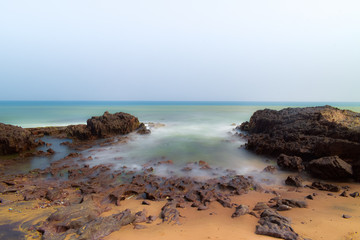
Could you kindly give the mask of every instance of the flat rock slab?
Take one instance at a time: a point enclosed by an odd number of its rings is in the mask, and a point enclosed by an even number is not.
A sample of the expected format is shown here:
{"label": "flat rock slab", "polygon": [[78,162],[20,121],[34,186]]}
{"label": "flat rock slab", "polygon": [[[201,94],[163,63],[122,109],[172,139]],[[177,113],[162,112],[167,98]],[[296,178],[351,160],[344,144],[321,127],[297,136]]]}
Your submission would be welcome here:
{"label": "flat rock slab", "polygon": [[320,178],[325,179],[344,179],[349,178],[351,177],[353,173],[352,166],[341,159],[337,156],[332,156],[328,157],[325,157],[317,159],[310,161],[307,167],[307,170],[313,175]]}

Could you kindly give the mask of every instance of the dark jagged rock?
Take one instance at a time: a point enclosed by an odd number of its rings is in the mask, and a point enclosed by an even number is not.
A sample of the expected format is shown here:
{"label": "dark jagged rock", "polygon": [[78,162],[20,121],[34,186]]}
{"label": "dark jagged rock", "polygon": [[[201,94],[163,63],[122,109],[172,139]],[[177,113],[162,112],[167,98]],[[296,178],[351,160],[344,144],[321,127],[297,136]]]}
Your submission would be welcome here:
{"label": "dark jagged rock", "polygon": [[[329,156],[338,156],[343,160],[353,166],[360,166],[360,113],[356,113],[348,110],[342,110],[329,106],[321,107],[293,108],[288,108],[278,111],[266,109],[255,112],[249,122],[242,123],[240,129],[249,133],[248,140],[246,148],[260,154],[275,156],[276,157],[282,154],[301,157],[303,161],[307,162],[316,159]],[[355,177],[360,179],[360,171],[354,171]],[[336,178],[336,175],[330,178]]]}
{"label": "dark jagged rock", "polygon": [[147,129],[144,123],[140,123],[140,124],[137,130],[135,131],[139,134],[143,134],[141,135],[150,134],[151,132],[151,130]]}
{"label": "dark jagged rock", "polygon": [[87,223],[80,228],[77,232],[78,235],[80,235],[78,239],[82,240],[95,239],[101,239],[106,236],[115,231],[118,231],[121,227],[129,224],[134,222],[134,219],[136,219],[129,209],[126,210],[118,214],[114,214],[110,216],[106,217],[100,217],[93,220]]}
{"label": "dark jagged rock", "polygon": [[84,140],[95,139],[95,136],[92,136],[91,132],[90,131],[87,127],[87,126],[83,124],[78,124],[80,125],[71,125],[67,126],[66,131],[67,135],[71,138],[79,139],[80,140]]}
{"label": "dark jagged rock", "polygon": [[135,213],[135,216],[134,223],[139,223],[146,222],[147,220],[147,212],[145,209],[142,211],[138,211],[140,212]]}
{"label": "dark jagged rock", "polygon": [[313,182],[311,186],[311,188],[313,188],[324,191],[337,192],[339,192],[340,191],[340,187],[332,184],[328,184],[319,182]]}
{"label": "dark jagged rock", "polygon": [[[37,137],[38,138],[45,136],[51,136],[59,138],[65,138],[66,136],[66,132],[65,134],[66,127],[64,126],[56,126],[58,127],[53,126],[51,127],[43,127],[31,128],[27,128],[31,133],[33,135]],[[47,142],[46,146],[50,145]],[[40,139],[39,141],[41,141]]]}
{"label": "dark jagged rock", "polygon": [[151,215],[149,216],[148,217],[146,223],[151,223],[157,219],[157,216]]}
{"label": "dark jagged rock", "polygon": [[122,135],[127,134],[134,131],[140,127],[140,123],[138,118],[126,113],[119,112],[114,114],[110,114],[109,112],[105,112],[102,116],[94,117],[87,120],[87,125],[71,125],[66,128],[66,132],[69,137],[75,138],[81,140],[97,139],[101,138],[105,138],[118,135]]}
{"label": "dark jagged rock", "polygon": [[161,214],[160,214],[163,221],[164,222],[169,223],[180,224],[179,220],[180,214],[178,210],[176,208],[176,204],[175,204],[172,202],[168,202],[163,206],[161,210]]}
{"label": "dark jagged rock", "polygon": [[249,207],[245,205],[240,205],[235,208],[235,212],[233,213],[231,217],[233,218],[241,216],[246,214],[249,213]]}
{"label": "dark jagged rock", "polygon": [[290,186],[301,187],[303,186],[302,181],[303,181],[301,177],[299,176],[288,176],[286,180],[285,179],[285,184]]}
{"label": "dark jagged rock", "polygon": [[356,197],[360,197],[360,196],[359,192],[356,192],[349,194],[351,197],[356,198]]}
{"label": "dark jagged rock", "polygon": [[55,151],[51,148],[50,147],[47,151],[47,153],[49,153],[51,155],[55,154]]}
{"label": "dark jagged rock", "polygon": [[66,233],[73,233],[77,231],[86,224],[95,219],[100,215],[102,211],[99,206],[89,199],[90,200],[85,201],[82,203],[60,208],[54,213],[49,216],[46,221],[40,224],[37,228],[38,231],[42,233],[44,239],[65,239]]}
{"label": "dark jagged rock", "polygon": [[304,198],[312,200],[314,199],[313,196],[313,195],[308,195]]}
{"label": "dark jagged rock", "polygon": [[291,199],[279,199],[277,202],[277,206],[285,205],[293,208],[306,208],[308,205],[306,201],[297,200]]}
{"label": "dark jagged rock", "polygon": [[31,135],[31,132],[27,130],[20,127],[6,124],[0,123],[0,155],[5,155],[23,152],[26,151],[31,150],[38,146],[38,143],[35,142],[35,138]]}
{"label": "dark jagged rock", "polygon": [[347,197],[348,197],[347,193],[348,192],[344,191],[338,196]]}
{"label": "dark jagged rock", "polygon": [[282,216],[275,211],[270,209],[265,209],[261,214],[259,222],[258,220],[259,225],[256,226],[256,234],[263,235],[271,236],[272,237],[281,238],[287,240],[298,240],[302,239],[292,228],[290,219],[286,218],[287,217]]}
{"label": "dark jagged rock", "polygon": [[325,157],[310,161],[308,165],[307,166],[307,170],[313,175],[320,178],[327,179],[343,179],[351,177],[353,173],[351,165],[347,163],[341,159],[337,156],[333,156],[329,157]]}
{"label": "dark jagged rock", "polygon": [[296,171],[298,171],[299,172],[304,170],[305,168],[300,157],[294,156],[288,156],[284,154],[279,154],[281,155],[277,158],[277,162],[278,166],[285,170]]}

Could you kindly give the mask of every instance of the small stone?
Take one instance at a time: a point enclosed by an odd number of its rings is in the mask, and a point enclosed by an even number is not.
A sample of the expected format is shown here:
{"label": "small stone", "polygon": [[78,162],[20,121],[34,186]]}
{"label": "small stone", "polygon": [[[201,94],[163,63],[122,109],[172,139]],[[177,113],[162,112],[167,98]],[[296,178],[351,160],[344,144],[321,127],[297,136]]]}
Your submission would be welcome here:
{"label": "small stone", "polygon": [[285,184],[290,186],[301,187],[303,186],[302,181],[303,181],[300,176],[288,176],[286,180],[285,179]]}
{"label": "small stone", "polygon": [[353,192],[355,193],[351,193],[350,196],[354,198],[359,197],[359,193],[357,192]]}
{"label": "small stone", "polygon": [[246,205],[238,205],[240,206],[236,207],[235,211],[232,215],[231,217],[233,218],[241,216],[246,214],[249,213],[249,207]]}
{"label": "small stone", "polygon": [[135,224],[134,227],[134,229],[142,229],[146,228],[146,226],[137,224]]}
{"label": "small stone", "polygon": [[150,205],[150,202],[145,200],[143,202],[142,200],[142,205]]}
{"label": "small stone", "polygon": [[344,214],[343,215],[342,217],[346,219],[353,217],[352,216]]}
{"label": "small stone", "polygon": [[253,211],[252,211],[248,214],[251,215],[257,218],[260,218],[260,215],[257,213]]}
{"label": "small stone", "polygon": [[277,207],[277,211],[286,211],[292,209],[291,207],[283,204],[282,204]]}
{"label": "small stone", "polygon": [[156,220],[157,218],[157,216],[151,215],[147,217],[147,219],[146,223],[150,223]]}
{"label": "small stone", "polygon": [[347,191],[343,191],[339,196],[346,197],[348,197],[347,193],[345,192]]}
{"label": "small stone", "polygon": [[314,195],[309,195],[304,198],[306,198],[312,200],[314,199],[313,196]]}
{"label": "small stone", "polygon": [[200,211],[209,209],[209,207],[205,205],[200,205],[197,210]]}

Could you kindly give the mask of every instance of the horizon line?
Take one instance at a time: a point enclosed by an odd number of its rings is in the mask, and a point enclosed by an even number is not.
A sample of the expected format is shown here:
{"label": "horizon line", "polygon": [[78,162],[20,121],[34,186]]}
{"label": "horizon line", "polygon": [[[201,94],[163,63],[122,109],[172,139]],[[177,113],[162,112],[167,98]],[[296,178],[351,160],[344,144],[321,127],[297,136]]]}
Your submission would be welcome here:
{"label": "horizon line", "polygon": [[0,102],[175,102],[173,103],[180,102],[238,102],[247,103],[245,102],[254,103],[360,103],[360,101],[330,101],[322,100],[310,101],[278,100],[0,100]]}

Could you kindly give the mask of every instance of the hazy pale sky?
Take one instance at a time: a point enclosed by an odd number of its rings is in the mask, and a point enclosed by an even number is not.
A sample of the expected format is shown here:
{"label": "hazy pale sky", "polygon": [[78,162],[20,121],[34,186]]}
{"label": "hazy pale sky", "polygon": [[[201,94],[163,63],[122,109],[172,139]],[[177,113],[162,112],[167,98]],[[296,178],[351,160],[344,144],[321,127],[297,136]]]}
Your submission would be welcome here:
{"label": "hazy pale sky", "polygon": [[231,0],[182,0],[178,1],[164,0],[133,0],[129,1],[113,0],[63,0],[59,1],[43,0],[9,0],[0,2],[0,100],[206,100],[251,101],[360,101],[360,1],[306,0],[293,1],[285,0],[257,0],[253,1]]}

